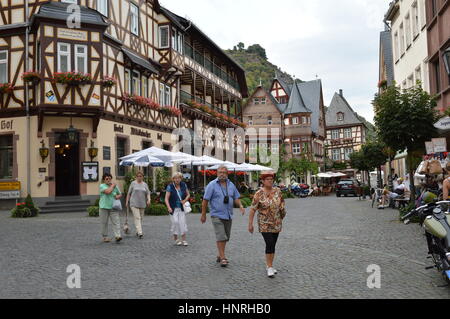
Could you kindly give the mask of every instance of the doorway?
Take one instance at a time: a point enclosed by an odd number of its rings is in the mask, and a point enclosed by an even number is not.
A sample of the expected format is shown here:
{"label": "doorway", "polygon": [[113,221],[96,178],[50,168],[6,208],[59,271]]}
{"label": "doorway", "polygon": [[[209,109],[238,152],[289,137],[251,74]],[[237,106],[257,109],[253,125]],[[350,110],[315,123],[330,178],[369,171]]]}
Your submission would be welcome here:
{"label": "doorway", "polygon": [[69,139],[68,133],[57,133],[55,141],[55,173],[56,197],[71,196],[80,196],[80,169],[79,146],[79,138],[77,132],[75,138]]}

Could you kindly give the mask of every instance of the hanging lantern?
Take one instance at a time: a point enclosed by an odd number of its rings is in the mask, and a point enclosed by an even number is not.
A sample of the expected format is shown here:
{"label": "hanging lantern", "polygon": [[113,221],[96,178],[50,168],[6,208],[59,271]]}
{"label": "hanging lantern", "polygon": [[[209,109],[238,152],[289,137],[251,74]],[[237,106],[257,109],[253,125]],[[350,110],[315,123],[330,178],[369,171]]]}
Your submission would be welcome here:
{"label": "hanging lantern", "polygon": [[45,160],[49,155],[49,147],[48,149],[45,145],[45,143],[43,139],[41,142],[42,147],[39,150],[40,155],[42,159],[43,164]]}
{"label": "hanging lantern", "polygon": [[68,141],[72,143],[76,143],[77,141],[78,135],[78,131],[74,128],[72,124],[71,124],[69,128],[66,131],[68,139]]}
{"label": "hanging lantern", "polygon": [[91,163],[92,162],[94,158],[98,156],[98,148],[96,148],[94,147],[94,143],[91,139],[91,147],[88,149],[88,153],[91,159]]}

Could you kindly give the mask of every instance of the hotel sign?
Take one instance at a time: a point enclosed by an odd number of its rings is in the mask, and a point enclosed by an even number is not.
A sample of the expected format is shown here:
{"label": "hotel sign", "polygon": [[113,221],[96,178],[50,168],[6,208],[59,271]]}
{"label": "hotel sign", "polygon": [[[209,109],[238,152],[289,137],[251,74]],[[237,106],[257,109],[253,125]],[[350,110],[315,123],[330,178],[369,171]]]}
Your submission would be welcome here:
{"label": "hotel sign", "polygon": [[57,37],[59,38],[71,40],[82,41],[87,41],[88,39],[88,35],[87,31],[83,31],[75,29],[59,28],[58,29],[58,33]]}

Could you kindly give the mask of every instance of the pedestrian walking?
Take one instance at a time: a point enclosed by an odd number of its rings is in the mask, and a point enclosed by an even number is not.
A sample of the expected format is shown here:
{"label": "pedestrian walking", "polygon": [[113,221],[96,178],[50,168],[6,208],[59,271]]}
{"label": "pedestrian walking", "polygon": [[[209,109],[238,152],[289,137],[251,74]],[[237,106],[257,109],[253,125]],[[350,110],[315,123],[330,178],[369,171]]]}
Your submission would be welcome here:
{"label": "pedestrian walking", "polygon": [[120,200],[122,195],[119,189],[116,184],[112,182],[113,176],[107,173],[103,175],[102,182],[100,186],[100,194],[99,211],[101,219],[102,228],[103,242],[108,243],[112,241],[108,236],[108,224],[110,219],[113,227],[113,233],[114,233],[116,242],[119,243],[122,239],[121,232],[120,219],[120,215],[119,208],[115,207],[115,201]]}
{"label": "pedestrian walking", "polygon": [[207,185],[202,206],[202,210],[201,223],[206,223],[207,217],[206,215],[208,206],[209,204],[211,218],[216,236],[217,246],[218,251],[217,262],[223,267],[227,267],[229,262],[225,255],[226,245],[230,241],[232,225],[234,204],[240,208],[242,215],[245,215],[245,210],[240,200],[240,195],[236,187],[228,178],[228,169],[224,166],[220,166],[217,172],[218,178]]}
{"label": "pedestrian walking", "polygon": [[144,181],[144,175],[141,171],[136,174],[136,180],[131,183],[127,196],[126,201],[126,208],[130,207],[134,217],[134,222],[136,230],[136,235],[139,239],[143,239],[143,222],[145,210],[151,203],[151,193],[148,186]]}
{"label": "pedestrian walking", "polygon": [[275,176],[273,173],[265,173],[261,175],[261,179],[263,186],[254,196],[249,216],[249,222],[248,229],[250,233],[254,234],[254,217],[257,210],[258,212],[258,221],[259,231],[262,235],[266,244],[266,266],[268,277],[272,278],[279,272],[272,266],[275,258],[276,246],[280,234],[282,230],[282,222],[286,215],[285,203],[280,189],[273,187]]}
{"label": "pedestrian walking", "polygon": [[189,244],[186,240],[186,236],[188,229],[186,219],[186,210],[189,208],[185,206],[187,204],[190,198],[190,193],[186,183],[182,182],[183,176],[181,173],[175,173],[172,178],[173,183],[169,184],[166,190],[165,202],[169,212],[171,221],[171,232],[173,236],[176,246],[188,246]]}

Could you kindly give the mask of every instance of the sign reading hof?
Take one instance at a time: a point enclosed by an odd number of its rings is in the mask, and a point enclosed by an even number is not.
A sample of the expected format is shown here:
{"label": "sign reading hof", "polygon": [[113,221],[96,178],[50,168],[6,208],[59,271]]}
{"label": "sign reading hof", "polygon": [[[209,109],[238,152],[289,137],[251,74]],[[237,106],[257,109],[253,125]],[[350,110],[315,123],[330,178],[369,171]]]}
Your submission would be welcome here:
{"label": "sign reading hof", "polygon": [[0,123],[0,129],[3,130],[12,130],[13,128],[13,121],[15,120],[2,120]]}
{"label": "sign reading hof", "polygon": [[83,182],[98,182],[99,180],[99,163],[97,162],[83,162],[81,163],[82,167],[81,178]]}
{"label": "sign reading hof", "polygon": [[445,117],[441,119],[434,125],[437,129],[445,131],[448,130],[450,130],[450,117]]}

